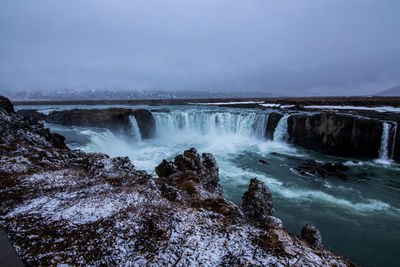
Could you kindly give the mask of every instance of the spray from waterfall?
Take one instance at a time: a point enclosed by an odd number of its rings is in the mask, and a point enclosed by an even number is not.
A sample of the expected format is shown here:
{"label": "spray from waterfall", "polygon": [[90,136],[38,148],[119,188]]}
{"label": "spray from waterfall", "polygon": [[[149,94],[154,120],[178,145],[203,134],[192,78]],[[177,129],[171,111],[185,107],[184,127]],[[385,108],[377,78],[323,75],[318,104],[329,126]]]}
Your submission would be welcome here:
{"label": "spray from waterfall", "polygon": [[286,142],[288,139],[288,122],[287,122],[289,115],[285,115],[280,119],[276,128],[274,132],[273,139],[274,141],[281,142]]}

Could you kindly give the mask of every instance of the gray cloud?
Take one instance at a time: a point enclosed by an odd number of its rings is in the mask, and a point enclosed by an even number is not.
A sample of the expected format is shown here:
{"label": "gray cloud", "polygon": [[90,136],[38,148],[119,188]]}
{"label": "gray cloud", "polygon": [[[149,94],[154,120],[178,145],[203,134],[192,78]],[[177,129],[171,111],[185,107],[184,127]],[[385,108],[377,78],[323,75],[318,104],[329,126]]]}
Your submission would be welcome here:
{"label": "gray cloud", "polygon": [[154,0],[143,1],[113,0],[40,0],[34,1],[12,0],[1,0],[0,8],[0,89],[12,90],[93,89],[185,90],[264,91],[282,95],[311,95],[370,94],[400,83],[400,35],[398,31],[400,24],[400,0],[337,0],[333,1],[311,0],[296,1],[292,0],[269,1],[265,0],[238,1],[234,0],[209,0],[195,1],[173,0],[168,1]]}

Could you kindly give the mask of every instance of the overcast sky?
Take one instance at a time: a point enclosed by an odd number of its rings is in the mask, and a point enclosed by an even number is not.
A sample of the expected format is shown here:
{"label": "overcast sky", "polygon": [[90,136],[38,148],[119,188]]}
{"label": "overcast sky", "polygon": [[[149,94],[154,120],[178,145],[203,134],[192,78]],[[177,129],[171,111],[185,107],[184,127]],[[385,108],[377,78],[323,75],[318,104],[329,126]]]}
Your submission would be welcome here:
{"label": "overcast sky", "polygon": [[56,90],[67,88],[80,90],[97,89],[180,90],[266,91],[279,95],[350,95],[374,93],[400,83],[400,0],[241,0],[149,0],[143,1],[127,0],[0,0],[0,90]]}

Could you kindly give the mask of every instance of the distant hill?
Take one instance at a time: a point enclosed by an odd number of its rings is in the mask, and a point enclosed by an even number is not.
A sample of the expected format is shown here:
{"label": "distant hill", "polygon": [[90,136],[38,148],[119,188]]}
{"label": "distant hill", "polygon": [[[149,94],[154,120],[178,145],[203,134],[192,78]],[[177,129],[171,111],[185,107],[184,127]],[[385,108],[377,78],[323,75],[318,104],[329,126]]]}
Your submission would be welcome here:
{"label": "distant hill", "polygon": [[244,98],[267,97],[275,96],[268,92],[257,92],[245,91],[241,92],[205,91],[198,90],[198,91],[159,91],[123,90],[105,90],[101,89],[93,90],[60,90],[22,91],[0,90],[0,95],[6,96],[13,101],[31,101],[56,100],[60,101],[73,100],[121,100],[144,99],[196,99],[207,98],[205,99],[214,98]]}
{"label": "distant hill", "polygon": [[374,95],[379,96],[400,96],[400,85],[393,87],[389,89],[382,91]]}

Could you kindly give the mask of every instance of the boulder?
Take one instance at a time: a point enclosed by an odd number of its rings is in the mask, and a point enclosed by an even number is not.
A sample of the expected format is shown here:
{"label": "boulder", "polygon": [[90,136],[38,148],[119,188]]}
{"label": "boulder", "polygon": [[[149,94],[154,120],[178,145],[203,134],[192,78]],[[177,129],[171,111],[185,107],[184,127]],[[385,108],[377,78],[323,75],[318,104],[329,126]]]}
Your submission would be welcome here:
{"label": "boulder", "polygon": [[242,209],[247,218],[253,221],[260,222],[265,221],[267,216],[272,216],[274,212],[274,205],[273,201],[272,196],[267,186],[262,182],[255,178],[250,180],[250,184],[248,189],[242,197],[241,209]]}
{"label": "boulder", "polygon": [[14,112],[14,107],[11,101],[7,98],[3,96],[0,96],[0,108],[5,110],[8,113],[14,113],[15,111]]}
{"label": "boulder", "polygon": [[343,115],[328,112],[324,112],[313,115],[305,115],[301,114],[293,115],[288,118],[288,126],[289,142],[295,145],[330,155],[347,157],[366,158],[378,158],[382,132],[382,123],[377,120],[359,118],[351,116]]}
{"label": "boulder", "polygon": [[348,177],[347,176],[346,172],[349,168],[341,163],[319,163],[315,161],[311,160],[307,160],[300,165],[294,169],[302,175],[307,175],[311,174],[320,176],[321,177],[334,177],[342,179],[346,179]]}
{"label": "boulder", "polygon": [[266,139],[271,140],[273,139],[273,135],[276,128],[279,122],[279,121],[283,116],[282,114],[274,112],[270,113],[269,113],[266,127],[265,136]]}
{"label": "boulder", "polygon": [[316,227],[312,225],[306,224],[302,230],[301,233],[301,238],[307,242],[307,243],[313,247],[322,248],[322,237],[320,232]]}

